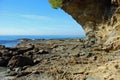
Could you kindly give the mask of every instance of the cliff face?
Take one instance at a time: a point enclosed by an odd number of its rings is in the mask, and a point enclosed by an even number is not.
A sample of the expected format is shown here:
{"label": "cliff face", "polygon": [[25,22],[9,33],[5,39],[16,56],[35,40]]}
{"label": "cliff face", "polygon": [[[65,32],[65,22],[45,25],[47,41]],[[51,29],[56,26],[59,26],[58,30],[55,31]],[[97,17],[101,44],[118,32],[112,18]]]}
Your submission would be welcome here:
{"label": "cliff face", "polygon": [[72,16],[78,23],[82,25],[85,31],[87,36],[87,41],[88,39],[91,44],[110,44],[114,43],[112,42],[116,40],[118,41],[120,37],[120,9],[119,5],[120,1],[118,0],[63,0],[63,3],[61,8],[66,12]]}

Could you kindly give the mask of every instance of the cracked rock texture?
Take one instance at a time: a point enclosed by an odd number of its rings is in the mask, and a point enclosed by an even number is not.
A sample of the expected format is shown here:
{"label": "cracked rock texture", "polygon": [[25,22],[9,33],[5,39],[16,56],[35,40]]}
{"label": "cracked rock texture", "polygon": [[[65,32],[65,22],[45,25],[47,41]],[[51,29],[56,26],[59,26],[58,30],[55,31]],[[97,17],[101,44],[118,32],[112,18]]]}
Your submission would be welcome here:
{"label": "cracked rock texture", "polygon": [[[120,1],[118,0],[63,0],[63,3],[61,8],[70,15],[80,24],[81,24],[85,31],[87,36],[87,40],[91,41],[90,42],[90,43],[95,44],[101,44],[110,45],[116,43],[116,39],[117,41],[119,40],[120,42],[120,6],[119,8]],[[118,45],[117,45],[115,46],[120,46]]]}

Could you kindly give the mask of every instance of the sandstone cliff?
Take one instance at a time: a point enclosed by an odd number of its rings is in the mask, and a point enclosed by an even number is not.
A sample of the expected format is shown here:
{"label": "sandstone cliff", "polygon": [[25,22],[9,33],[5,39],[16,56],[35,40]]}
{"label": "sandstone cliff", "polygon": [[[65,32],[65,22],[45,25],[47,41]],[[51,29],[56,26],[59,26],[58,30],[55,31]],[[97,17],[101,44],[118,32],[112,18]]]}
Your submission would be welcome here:
{"label": "sandstone cliff", "polygon": [[[114,45],[118,46],[117,47],[120,45],[116,45],[116,41],[117,39],[117,43],[120,42],[119,37],[120,39],[120,6],[119,8],[120,1],[118,0],[62,0],[63,2],[62,1],[62,6],[61,8],[75,19],[78,23],[82,25],[85,31],[87,36],[87,40],[92,44],[105,44],[109,45],[108,44],[112,46]],[[58,1],[60,0],[55,0]]]}

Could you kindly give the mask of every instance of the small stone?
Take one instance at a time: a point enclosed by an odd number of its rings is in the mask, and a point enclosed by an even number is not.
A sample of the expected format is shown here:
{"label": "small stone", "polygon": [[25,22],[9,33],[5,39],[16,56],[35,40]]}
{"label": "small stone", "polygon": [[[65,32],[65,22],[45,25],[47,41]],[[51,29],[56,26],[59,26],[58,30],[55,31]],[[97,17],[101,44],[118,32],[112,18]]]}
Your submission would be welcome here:
{"label": "small stone", "polygon": [[91,57],[92,60],[95,61],[97,60],[97,56],[95,56]]}
{"label": "small stone", "polygon": [[32,74],[39,74],[39,71],[32,71]]}
{"label": "small stone", "polygon": [[36,54],[48,54],[50,52],[43,50],[38,50],[40,51]]}
{"label": "small stone", "polygon": [[86,53],[86,57],[88,58],[92,56],[92,53]]}
{"label": "small stone", "polygon": [[12,70],[8,69],[7,68],[7,72],[10,72]]}
{"label": "small stone", "polygon": [[64,73],[64,71],[62,70],[58,70],[56,71],[60,74]]}
{"label": "small stone", "polygon": [[109,80],[114,80],[114,78],[110,78]]}
{"label": "small stone", "polygon": [[19,68],[15,68],[15,72],[17,72],[22,71],[22,67],[17,67]]}
{"label": "small stone", "polygon": [[21,69],[23,70],[27,69],[29,66],[25,66]]}
{"label": "small stone", "polygon": [[88,78],[85,80],[96,80],[93,78]]}

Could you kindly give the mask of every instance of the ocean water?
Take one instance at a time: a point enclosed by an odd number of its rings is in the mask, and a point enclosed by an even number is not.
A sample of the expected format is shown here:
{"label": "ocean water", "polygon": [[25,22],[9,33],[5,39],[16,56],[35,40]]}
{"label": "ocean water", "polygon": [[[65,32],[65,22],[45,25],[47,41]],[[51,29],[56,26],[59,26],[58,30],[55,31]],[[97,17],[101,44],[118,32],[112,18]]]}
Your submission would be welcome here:
{"label": "ocean water", "polygon": [[5,45],[7,47],[15,47],[19,42],[20,44],[20,39],[33,39],[31,40],[40,39],[64,39],[77,38],[85,38],[85,36],[77,35],[45,35],[41,36],[35,35],[30,36],[22,35],[11,35],[7,36],[0,36],[0,45]]}

